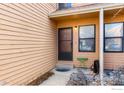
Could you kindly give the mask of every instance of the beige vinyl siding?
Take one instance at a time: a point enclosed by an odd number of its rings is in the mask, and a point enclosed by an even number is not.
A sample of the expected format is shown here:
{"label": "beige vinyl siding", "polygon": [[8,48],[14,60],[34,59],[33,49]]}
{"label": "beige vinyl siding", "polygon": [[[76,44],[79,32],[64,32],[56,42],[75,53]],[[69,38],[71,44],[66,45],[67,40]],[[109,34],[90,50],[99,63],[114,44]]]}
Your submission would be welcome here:
{"label": "beige vinyl siding", "polygon": [[56,54],[57,56],[56,47],[56,24],[48,18],[48,14],[56,10],[56,4],[42,4],[38,3],[34,4],[33,3],[31,4],[0,4],[0,82],[4,82],[10,85],[25,85],[27,84],[36,78],[42,75],[52,69],[55,65],[57,61]]}
{"label": "beige vinyl siding", "polygon": [[72,3],[72,7],[76,7],[87,6],[95,3]]}

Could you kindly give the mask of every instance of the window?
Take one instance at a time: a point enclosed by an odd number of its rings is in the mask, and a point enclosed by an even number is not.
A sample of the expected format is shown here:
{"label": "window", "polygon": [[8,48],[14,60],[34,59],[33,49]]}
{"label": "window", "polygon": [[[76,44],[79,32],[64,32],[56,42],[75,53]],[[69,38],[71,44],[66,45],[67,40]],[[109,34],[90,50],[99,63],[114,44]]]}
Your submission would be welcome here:
{"label": "window", "polygon": [[104,47],[104,51],[107,52],[119,52],[123,51],[123,23],[113,23],[111,24],[105,24],[105,40],[104,45],[105,43]]}
{"label": "window", "polygon": [[59,3],[59,10],[64,9],[71,8],[71,3]]}
{"label": "window", "polygon": [[79,29],[79,51],[82,52],[95,52],[95,32],[94,34],[95,30],[94,32],[95,28],[95,25],[90,25],[86,26],[80,26]]}

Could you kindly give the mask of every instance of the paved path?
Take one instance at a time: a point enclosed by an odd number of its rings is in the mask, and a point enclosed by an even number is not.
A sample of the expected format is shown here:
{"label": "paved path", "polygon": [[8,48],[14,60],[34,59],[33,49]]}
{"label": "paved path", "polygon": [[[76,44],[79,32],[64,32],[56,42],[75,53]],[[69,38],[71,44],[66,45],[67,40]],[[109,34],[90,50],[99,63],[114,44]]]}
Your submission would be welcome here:
{"label": "paved path", "polygon": [[72,70],[65,72],[61,72],[54,70],[52,71],[56,74],[48,78],[49,79],[45,81],[40,85],[43,86],[57,86],[57,85],[61,86],[65,86],[66,85],[68,80],[69,80],[70,76],[74,71],[72,68]]}
{"label": "paved path", "polygon": [[[55,74],[50,77],[41,84],[39,85],[42,86],[58,86],[56,85],[61,86],[65,86],[69,80],[70,79],[70,75],[73,73],[77,73],[77,69],[74,69],[74,68],[69,71],[65,72],[60,72],[55,70],[55,69],[51,71],[55,73]],[[83,74],[88,74],[92,71],[83,69],[81,70],[85,73]]]}

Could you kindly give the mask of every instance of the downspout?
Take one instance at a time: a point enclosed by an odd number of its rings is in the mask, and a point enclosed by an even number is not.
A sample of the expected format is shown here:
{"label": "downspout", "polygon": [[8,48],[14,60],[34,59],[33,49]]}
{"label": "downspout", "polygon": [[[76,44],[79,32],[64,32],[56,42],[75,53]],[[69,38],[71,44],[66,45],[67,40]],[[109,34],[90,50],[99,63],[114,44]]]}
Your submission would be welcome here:
{"label": "downspout", "polygon": [[100,27],[99,32],[100,30],[99,35],[100,33],[99,37],[100,35],[99,46],[99,53],[100,67],[100,76],[101,84],[103,87],[103,80],[104,66],[104,50],[103,52],[104,45],[104,41],[103,43],[104,39],[104,31],[103,33],[104,29],[103,31],[104,27],[104,10],[105,9],[101,8],[99,14],[99,23]]}

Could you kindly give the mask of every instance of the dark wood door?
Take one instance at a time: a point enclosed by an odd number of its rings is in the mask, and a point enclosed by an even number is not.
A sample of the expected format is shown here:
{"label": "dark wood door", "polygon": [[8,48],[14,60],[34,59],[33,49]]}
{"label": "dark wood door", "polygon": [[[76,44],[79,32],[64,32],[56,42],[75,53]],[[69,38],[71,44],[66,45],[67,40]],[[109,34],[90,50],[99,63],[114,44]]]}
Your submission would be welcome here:
{"label": "dark wood door", "polygon": [[67,61],[65,60],[70,61],[73,59],[73,35],[72,28],[60,28],[58,32],[58,59],[60,60],[64,60]]}

